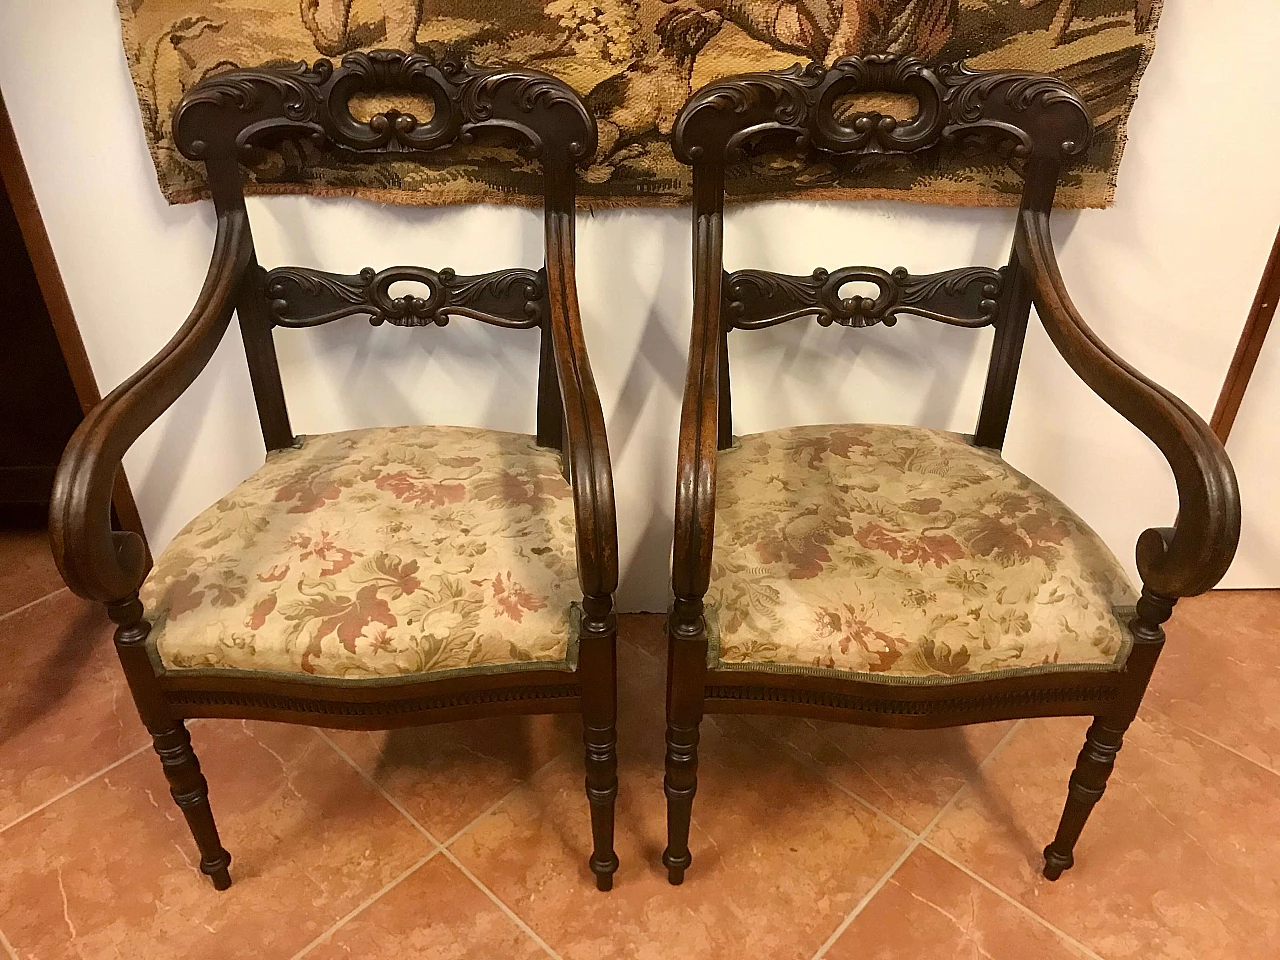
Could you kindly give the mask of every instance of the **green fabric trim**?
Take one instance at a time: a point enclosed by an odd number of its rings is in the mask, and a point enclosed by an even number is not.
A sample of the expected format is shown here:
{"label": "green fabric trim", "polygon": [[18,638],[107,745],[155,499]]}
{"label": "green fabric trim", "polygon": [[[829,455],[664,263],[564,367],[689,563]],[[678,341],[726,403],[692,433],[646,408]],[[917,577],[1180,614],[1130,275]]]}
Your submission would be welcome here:
{"label": "green fabric trim", "polygon": [[567,630],[566,652],[563,658],[552,660],[522,660],[443,669],[435,671],[363,678],[329,677],[288,671],[198,667],[194,668],[169,667],[162,662],[155,641],[155,631],[148,635],[145,646],[159,675],[168,674],[202,677],[241,677],[249,675],[327,685],[341,685],[354,687],[403,685],[406,681],[427,678],[433,681],[466,676],[501,675],[543,670],[558,670],[572,675],[578,668],[582,609],[578,602],[572,602],[570,606]]}
{"label": "green fabric trim", "polygon": [[1109,663],[1046,664],[1027,667],[1015,667],[954,676],[935,675],[931,676],[900,675],[846,670],[789,663],[757,662],[728,662],[720,659],[720,634],[716,610],[704,610],[708,648],[708,670],[756,672],[827,677],[896,686],[940,686],[982,682],[1016,676],[1031,676],[1043,674],[1090,672],[1113,673],[1122,671],[1133,646],[1133,638],[1128,626],[1129,620],[1135,615],[1136,607],[1113,607],[1113,612],[1121,625],[1123,634],[1122,646],[1115,660]]}

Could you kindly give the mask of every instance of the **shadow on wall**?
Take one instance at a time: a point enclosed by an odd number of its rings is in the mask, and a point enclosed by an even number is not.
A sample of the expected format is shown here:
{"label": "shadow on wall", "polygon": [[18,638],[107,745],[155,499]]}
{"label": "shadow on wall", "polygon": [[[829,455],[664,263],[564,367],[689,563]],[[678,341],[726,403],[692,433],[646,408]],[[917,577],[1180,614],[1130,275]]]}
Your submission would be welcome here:
{"label": "shadow on wall", "polygon": [[[622,611],[661,611],[667,607],[679,414],[686,370],[692,302],[688,208],[662,211],[616,211],[579,217],[578,283],[585,332],[605,411],[617,491],[621,572],[618,605]],[[506,330],[458,317],[443,328],[371,327],[358,316],[308,330],[279,330],[276,342],[295,434],[417,423],[461,424],[530,433],[535,429],[538,332]],[[980,401],[992,335],[905,317],[894,328],[822,328],[807,318],[764,331],[738,331],[730,338],[735,434],[820,422],[903,422],[971,433]],[[249,200],[260,258],[265,266],[292,264],[355,274],[361,267],[412,264],[470,272],[542,264],[541,214],[512,208],[386,208],[355,200],[280,197]],[[924,208],[885,204],[823,205],[776,204],[729,210],[725,263],[802,273],[860,262],[923,272],[971,264],[1000,265],[1008,256],[1014,214],[1006,210]],[[238,335],[231,331],[221,350],[236,353],[228,365],[214,364],[181,401],[183,413],[164,422],[160,453],[139,478],[141,498],[153,503],[178,484],[199,441],[210,432],[209,408],[223,405],[253,413]],[[1058,237],[1065,238],[1078,218],[1066,213],[1056,220]],[[202,217],[202,205],[180,212]]]}

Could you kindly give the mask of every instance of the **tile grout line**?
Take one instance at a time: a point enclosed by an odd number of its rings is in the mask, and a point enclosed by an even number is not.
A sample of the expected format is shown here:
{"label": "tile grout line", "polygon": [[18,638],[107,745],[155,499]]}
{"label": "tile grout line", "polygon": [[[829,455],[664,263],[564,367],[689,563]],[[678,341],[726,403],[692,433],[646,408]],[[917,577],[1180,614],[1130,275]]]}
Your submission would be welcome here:
{"label": "tile grout line", "polygon": [[[966,780],[919,834],[912,839],[907,848],[877,881],[838,926],[813,956],[812,960],[823,960],[829,950],[839,939],[862,911],[889,881],[915,850],[924,842],[925,838],[942,818],[949,812],[969,784]],[[1027,722],[1023,719],[1017,721],[977,766],[975,772],[979,771],[1000,752],[1017,731]]]}
{"label": "tile grout line", "polygon": [[1060,937],[1070,945],[1084,953],[1091,960],[1104,960],[1101,956],[1089,947],[1059,928],[1013,896],[980,875],[957,859],[926,841],[922,841],[921,845],[1012,905],[1020,911],[1044,927]]}
{"label": "tile grout line", "polygon": [[312,727],[318,736],[326,743],[363,779],[406,820],[440,851],[444,848],[433,835],[396,800],[331,739],[323,729]]}
{"label": "tile grout line", "polygon": [[501,806],[518,791],[551,766],[560,760],[568,753],[570,748],[566,748],[534,771],[525,779],[518,783],[509,791],[483,811],[449,838],[441,843],[441,847],[446,849],[468,832],[482,820]]}
{"label": "tile grout line", "polygon": [[1143,710],[1148,710],[1195,736],[1219,747],[1273,775],[1280,777],[1280,772],[1268,765],[1248,756],[1237,749],[1211,736],[1172,716],[1166,712],[1152,705],[1143,705]]}
{"label": "tile grout line", "polygon": [[491,890],[484,884],[447,848],[441,848],[442,855],[452,863],[514,923],[542,949],[547,955],[555,960],[561,960],[559,954],[554,950],[536,932]]}
{"label": "tile grout line", "polygon": [[813,956],[813,960],[822,960],[832,946],[836,943],[871,900],[878,894],[921,843],[921,839],[916,837],[860,900],[821,946]]}
{"label": "tile grout line", "polygon": [[[463,873],[466,878],[498,907],[501,911],[554,960],[562,960],[559,956],[533,929],[466,868],[446,846],[440,842],[397,801],[393,798],[357,764],[321,728],[313,728],[317,734],[377,792],[436,847],[435,853],[441,854]],[[496,804],[489,808],[446,842],[451,843],[499,805],[527,781],[516,786]],[[381,892],[339,923],[344,924],[375,902],[381,896]],[[564,755],[564,751],[542,767],[536,773],[553,763]]]}
{"label": "tile grout line", "polygon": [[824,781],[866,809],[880,817],[911,839],[917,838],[917,833],[898,820],[831,777],[821,763],[807,755],[790,743],[764,731],[753,727],[758,732],[781,747],[801,764],[820,773]]}
{"label": "tile grout line", "polygon": [[70,591],[65,585],[44,595],[6,612],[0,615],[0,622],[12,616],[16,615],[65,591]]}
{"label": "tile grout line", "polygon": [[290,960],[300,960],[330,938],[349,922],[383,896],[407,879],[421,867],[440,854],[441,850],[437,847],[373,894],[296,953]]}
{"label": "tile grout line", "polygon": [[3,948],[4,954],[11,960],[21,960],[15,949],[1,929],[0,931],[0,948]]}
{"label": "tile grout line", "polygon": [[36,815],[48,807],[128,761],[147,750],[152,744],[144,743],[126,755],[89,775],[56,795],[46,800],[9,823],[0,826],[0,834]]}

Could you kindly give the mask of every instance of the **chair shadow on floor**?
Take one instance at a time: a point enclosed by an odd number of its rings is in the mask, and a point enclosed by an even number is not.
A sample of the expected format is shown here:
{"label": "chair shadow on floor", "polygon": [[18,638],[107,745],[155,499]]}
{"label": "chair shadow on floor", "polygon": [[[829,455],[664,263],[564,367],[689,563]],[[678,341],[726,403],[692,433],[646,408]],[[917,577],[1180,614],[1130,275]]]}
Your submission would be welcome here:
{"label": "chair shadow on floor", "polygon": [[19,695],[11,702],[0,705],[0,745],[6,742],[24,730],[39,724],[58,709],[68,697],[77,695],[78,685],[95,658],[98,644],[110,645],[109,621],[99,608],[86,605],[55,635],[29,636],[16,641],[39,649],[25,651],[25,656],[0,649],[0,654],[10,670],[17,669],[20,679],[14,686]]}

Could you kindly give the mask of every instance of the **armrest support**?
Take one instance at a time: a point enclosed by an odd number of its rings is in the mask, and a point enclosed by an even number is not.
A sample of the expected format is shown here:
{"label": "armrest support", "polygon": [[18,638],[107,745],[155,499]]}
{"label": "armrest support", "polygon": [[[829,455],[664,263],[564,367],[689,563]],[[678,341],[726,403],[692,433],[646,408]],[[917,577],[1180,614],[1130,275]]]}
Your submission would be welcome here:
{"label": "armrest support", "polygon": [[1149,380],[1111,351],[1087,326],[1068,295],[1056,259],[1047,211],[1024,210],[1020,215],[1016,239],[1017,253],[1030,272],[1035,306],[1049,336],[1068,364],[1093,391],[1149,438],[1161,451],[1174,473],[1179,499],[1179,514],[1174,527],[1145,530],[1137,544],[1137,567],[1146,588],[1167,598],[1193,596],[1209,590],[1223,577],[1234,556],[1240,533],[1239,492],[1234,472],[1223,446],[1205,422],[1178,397]]}
{"label": "armrest support", "polygon": [[713,548],[720,392],[719,384],[723,225],[722,216],[715,194],[717,183],[696,184],[695,190],[704,191],[710,202],[696,203],[694,229],[694,309],[688,366],[681,414],[677,474],[673,560],[673,591],[677,602],[697,600],[700,604],[709,584]]}
{"label": "armrest support", "polygon": [[234,296],[253,251],[246,213],[241,208],[219,216],[213,255],[206,280],[190,316],[166,346],[146,365],[107,396],[88,414],[66,447],[55,478],[50,513],[50,533],[54,557],[65,581],[77,595],[105,603],[123,602],[136,594],[151,564],[143,540],[133,532],[112,532],[110,509],[114,480],[126,450],[185,390],[207,364],[228,326],[234,307]]}
{"label": "armrest support", "polygon": [[602,407],[588,359],[577,300],[574,251],[574,213],[571,205],[566,209],[548,209],[545,217],[546,233],[548,298],[551,313],[550,322],[557,377],[561,392],[568,437],[569,474],[572,486],[577,530],[577,556],[580,582],[585,597],[612,596],[618,584],[618,549],[613,482]]}

